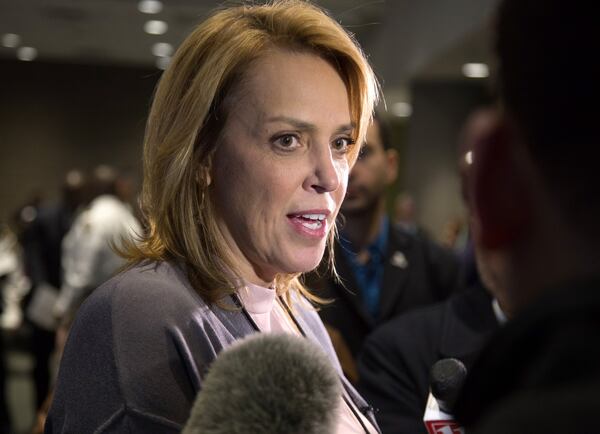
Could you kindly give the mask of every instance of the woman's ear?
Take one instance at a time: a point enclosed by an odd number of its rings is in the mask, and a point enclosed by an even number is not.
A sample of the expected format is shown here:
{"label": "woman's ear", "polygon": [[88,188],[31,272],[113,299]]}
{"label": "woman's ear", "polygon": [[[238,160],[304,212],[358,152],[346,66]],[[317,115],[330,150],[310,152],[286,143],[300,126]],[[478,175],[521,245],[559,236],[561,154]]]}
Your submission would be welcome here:
{"label": "woman's ear", "polygon": [[510,121],[496,113],[487,127],[478,132],[472,156],[472,174],[469,178],[468,195],[469,207],[472,213],[473,235],[482,247],[493,250],[507,248],[518,240],[528,228],[531,218],[531,197],[525,169],[519,161],[519,148],[522,144],[518,131]]}
{"label": "woman's ear", "polygon": [[206,185],[207,187],[211,185],[212,181],[212,177],[210,168],[207,168],[205,169],[206,173],[205,177],[206,181]]}
{"label": "woman's ear", "polygon": [[212,165],[211,158],[208,158],[206,162],[202,163],[198,168],[196,175],[196,181],[200,186],[207,187],[211,186],[212,180],[212,174],[211,176],[212,169]]}

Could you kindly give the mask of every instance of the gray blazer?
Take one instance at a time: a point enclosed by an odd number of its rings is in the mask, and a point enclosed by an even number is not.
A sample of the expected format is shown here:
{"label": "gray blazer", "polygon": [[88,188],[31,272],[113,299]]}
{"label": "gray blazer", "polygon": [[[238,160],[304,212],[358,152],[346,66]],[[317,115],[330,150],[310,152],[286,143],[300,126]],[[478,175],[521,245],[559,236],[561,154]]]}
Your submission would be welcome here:
{"label": "gray blazer", "polygon": [[[234,341],[256,331],[240,310],[229,310],[206,304],[192,288],[181,268],[168,263],[162,262],[141,265],[119,274],[97,289],[80,308],[70,333],[61,364],[53,402],[46,422],[45,433],[176,433],[181,430],[187,419],[208,367],[221,351]],[[317,313],[295,303],[296,318],[310,339],[318,343],[329,356],[342,377],[341,369],[329,338]],[[371,409],[347,381],[343,379],[345,388],[358,408],[376,425]]]}

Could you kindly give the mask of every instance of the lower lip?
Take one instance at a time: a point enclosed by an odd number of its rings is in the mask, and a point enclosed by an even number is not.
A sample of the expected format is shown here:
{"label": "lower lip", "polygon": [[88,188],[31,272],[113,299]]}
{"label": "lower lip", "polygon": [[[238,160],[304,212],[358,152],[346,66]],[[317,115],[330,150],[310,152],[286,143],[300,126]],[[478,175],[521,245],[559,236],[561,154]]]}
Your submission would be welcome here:
{"label": "lower lip", "polygon": [[307,223],[313,225],[312,220],[310,223],[305,219],[300,218],[292,216],[288,216],[288,220],[296,232],[308,238],[315,239],[320,239],[324,238],[327,232],[327,219],[320,221],[321,224],[315,228],[310,228],[304,225]]}

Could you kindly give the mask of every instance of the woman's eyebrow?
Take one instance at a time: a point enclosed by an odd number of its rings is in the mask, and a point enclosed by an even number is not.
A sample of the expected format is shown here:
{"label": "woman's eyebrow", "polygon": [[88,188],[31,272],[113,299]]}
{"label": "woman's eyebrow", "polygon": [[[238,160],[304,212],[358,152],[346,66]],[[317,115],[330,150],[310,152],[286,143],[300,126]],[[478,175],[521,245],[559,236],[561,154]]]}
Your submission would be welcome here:
{"label": "woman's eyebrow", "polygon": [[342,125],[336,129],[335,133],[337,134],[340,133],[350,133],[354,130],[355,126],[354,122],[349,124],[346,124]]}
{"label": "woman's eyebrow", "polygon": [[[300,130],[305,131],[314,131],[318,129],[317,126],[309,122],[286,116],[276,116],[268,119],[267,118],[267,122],[282,122],[287,123]],[[337,133],[346,132],[353,130],[355,126],[353,122],[348,124],[344,124],[338,127],[335,132]]]}
{"label": "woman's eyebrow", "polygon": [[278,122],[283,122],[293,126],[295,128],[305,131],[313,131],[317,129],[316,125],[302,120],[286,116],[276,116],[268,119],[267,118],[267,122],[271,123]]}

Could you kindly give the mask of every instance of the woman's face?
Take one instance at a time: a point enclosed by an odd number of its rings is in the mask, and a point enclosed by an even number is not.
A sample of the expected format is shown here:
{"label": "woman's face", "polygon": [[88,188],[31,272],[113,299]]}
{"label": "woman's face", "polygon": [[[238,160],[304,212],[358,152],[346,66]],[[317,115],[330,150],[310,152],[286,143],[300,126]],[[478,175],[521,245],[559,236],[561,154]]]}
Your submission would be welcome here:
{"label": "woman's face", "polygon": [[229,98],[228,116],[220,142],[213,159],[211,192],[216,208],[217,220],[235,262],[236,269],[248,282],[268,286],[278,273],[306,272],[316,267],[322,258],[328,235],[345,194],[349,169],[346,153],[353,145],[351,140],[353,129],[346,86],[336,71],[328,62],[312,54],[275,50],[263,56],[253,63],[246,73],[244,82]]}

